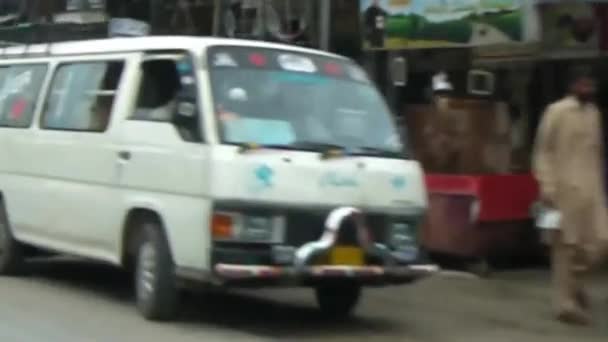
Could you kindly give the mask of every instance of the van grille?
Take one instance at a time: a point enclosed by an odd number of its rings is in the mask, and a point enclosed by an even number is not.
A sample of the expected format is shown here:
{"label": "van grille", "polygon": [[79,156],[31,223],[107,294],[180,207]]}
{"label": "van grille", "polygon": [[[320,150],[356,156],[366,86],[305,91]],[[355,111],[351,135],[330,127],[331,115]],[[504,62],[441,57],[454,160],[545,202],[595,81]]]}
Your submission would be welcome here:
{"label": "van grille", "polygon": [[[303,212],[292,212],[287,215],[287,220],[286,243],[292,246],[299,247],[309,242],[319,240],[324,230],[325,220],[330,212]],[[387,228],[388,226],[388,221],[385,215],[368,215],[366,217],[368,226],[372,234],[374,241],[380,243],[386,243],[388,236]],[[355,226],[350,220],[346,220],[340,232],[338,243],[344,245],[358,245]]]}

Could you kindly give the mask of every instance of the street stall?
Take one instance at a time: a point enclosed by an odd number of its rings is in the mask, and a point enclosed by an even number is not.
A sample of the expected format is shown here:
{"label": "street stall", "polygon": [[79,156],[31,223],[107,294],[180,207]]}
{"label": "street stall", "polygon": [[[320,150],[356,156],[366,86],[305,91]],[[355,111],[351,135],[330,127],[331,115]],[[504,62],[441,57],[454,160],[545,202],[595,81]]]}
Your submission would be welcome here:
{"label": "street stall", "polygon": [[[528,79],[527,91],[519,91],[526,96],[519,96],[519,100],[514,98],[509,101],[524,109],[524,121],[526,135],[523,144],[531,147],[534,141],[537,128],[543,111],[546,106],[564,96],[567,90],[567,79],[565,71],[574,66],[588,66],[594,69],[599,84],[598,104],[604,115],[608,109],[608,87],[606,50],[608,46],[608,1],[583,1],[558,3],[554,1],[538,0],[535,7],[539,24],[539,40],[537,44],[529,44],[526,53],[516,56],[510,56],[502,51],[477,51],[474,62],[479,67],[483,67],[497,74],[509,75],[511,79]],[[517,88],[517,81],[512,88]]]}
{"label": "street stall", "polygon": [[[387,55],[388,83],[396,78],[390,73],[392,60],[401,57],[408,61],[407,85],[388,87],[387,94],[406,123],[409,143],[414,157],[421,161],[427,175],[430,211],[421,233],[423,244],[432,255],[446,255],[452,260],[471,261],[477,272],[486,273],[488,264],[486,260],[495,256],[529,256],[538,251],[536,232],[532,224],[530,208],[537,197],[537,186],[530,172],[529,160],[530,148],[526,141],[527,115],[514,99],[521,101],[528,95],[523,91],[531,80],[525,76],[496,72],[474,66],[476,49],[486,48],[489,52],[499,45],[514,54],[538,38],[536,12],[532,3],[516,1],[447,1],[440,3],[420,1],[383,1],[361,0],[360,7],[364,50],[370,55]],[[508,78],[509,88],[503,86]]]}
{"label": "street stall", "polygon": [[483,273],[488,272],[488,263],[483,259],[491,259],[495,256],[526,257],[543,257],[544,250],[539,244],[539,235],[534,228],[531,209],[537,198],[537,185],[530,171],[531,154],[539,121],[546,106],[564,95],[567,87],[566,70],[575,65],[587,65],[596,69],[600,88],[599,105],[604,111],[608,109],[607,98],[608,84],[605,71],[608,67],[606,56],[608,7],[605,1],[584,1],[563,3],[540,0],[521,8],[522,28],[526,38],[518,42],[501,42],[497,44],[478,44],[470,47],[471,53],[465,96],[458,92],[462,85],[455,85],[450,93],[443,92],[428,105],[408,106],[406,110],[411,131],[410,140],[417,156],[425,165],[431,210],[423,235],[425,246],[432,252],[482,261],[472,264],[474,270]]}

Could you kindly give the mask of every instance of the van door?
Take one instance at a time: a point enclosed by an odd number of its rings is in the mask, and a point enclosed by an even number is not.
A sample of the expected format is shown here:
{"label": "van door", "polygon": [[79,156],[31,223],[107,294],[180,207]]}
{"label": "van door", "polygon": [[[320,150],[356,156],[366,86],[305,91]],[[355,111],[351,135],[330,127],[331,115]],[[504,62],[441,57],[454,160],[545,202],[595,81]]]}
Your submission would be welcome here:
{"label": "van door", "polygon": [[172,250],[176,264],[185,267],[202,269],[208,264],[208,242],[206,226],[211,206],[208,196],[209,148],[205,143],[201,95],[198,63],[188,52],[152,53],[144,55],[139,66],[139,91],[135,93],[137,102],[131,115],[125,123],[122,139],[124,160],[121,166],[121,187],[125,189],[124,198],[128,207],[153,210],[160,216],[171,245],[179,247]]}
{"label": "van door", "polygon": [[131,96],[128,92],[131,61],[134,56],[122,55],[112,55],[82,59],[64,60],[57,65],[43,109],[36,141],[37,157],[37,172],[41,173],[40,193],[39,198],[46,202],[45,227],[39,227],[40,234],[48,239],[47,243],[59,249],[87,256],[114,261],[115,232],[122,227],[122,222],[117,164],[120,148],[117,142],[117,132]]}

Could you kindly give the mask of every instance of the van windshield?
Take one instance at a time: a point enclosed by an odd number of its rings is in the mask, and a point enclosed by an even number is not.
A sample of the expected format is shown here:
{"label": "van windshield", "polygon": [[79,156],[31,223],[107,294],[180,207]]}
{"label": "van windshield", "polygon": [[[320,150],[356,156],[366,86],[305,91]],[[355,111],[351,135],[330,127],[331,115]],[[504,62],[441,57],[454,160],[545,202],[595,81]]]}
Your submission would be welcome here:
{"label": "van windshield", "polygon": [[224,143],[229,144],[253,143],[278,148],[318,150],[331,147],[370,153],[387,153],[402,156],[404,151],[396,126],[383,98],[358,66],[346,60],[342,59],[276,50],[241,47],[214,47],[209,51],[208,59],[215,109],[218,118],[220,134]]}

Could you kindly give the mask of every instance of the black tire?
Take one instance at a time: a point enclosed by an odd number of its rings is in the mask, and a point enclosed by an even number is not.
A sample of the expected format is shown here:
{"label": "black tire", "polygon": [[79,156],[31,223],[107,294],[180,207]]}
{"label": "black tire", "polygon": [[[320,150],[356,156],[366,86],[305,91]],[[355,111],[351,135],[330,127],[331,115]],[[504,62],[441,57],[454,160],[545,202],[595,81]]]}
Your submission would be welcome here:
{"label": "black tire", "polygon": [[10,276],[22,274],[24,263],[24,257],[23,248],[21,244],[15,240],[10,227],[8,217],[4,203],[1,199],[0,201],[0,275],[8,275]]}
{"label": "black tire", "polygon": [[160,224],[154,221],[145,221],[141,226],[138,246],[135,259],[134,285],[138,310],[146,319],[154,321],[168,321],[176,318],[178,303],[178,290],[176,284],[175,268],[168,243],[164,235]]}
{"label": "black tire", "polygon": [[359,302],[361,295],[361,287],[356,285],[334,285],[332,286],[320,286],[316,288],[316,299],[321,310],[324,315],[335,319],[342,319],[350,316]]}

